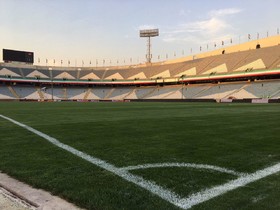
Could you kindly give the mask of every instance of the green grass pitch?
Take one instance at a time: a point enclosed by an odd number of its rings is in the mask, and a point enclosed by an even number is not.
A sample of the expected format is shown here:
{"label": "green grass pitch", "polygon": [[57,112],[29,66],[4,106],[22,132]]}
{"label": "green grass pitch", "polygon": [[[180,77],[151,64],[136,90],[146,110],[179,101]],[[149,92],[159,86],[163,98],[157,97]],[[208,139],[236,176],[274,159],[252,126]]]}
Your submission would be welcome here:
{"label": "green grass pitch", "polygon": [[[0,106],[0,114],[4,115],[38,130],[58,140],[87,154],[101,159],[117,167],[135,166],[143,164],[164,163],[182,163],[205,164],[217,166],[244,173],[252,173],[280,162],[280,106],[276,104],[225,104],[203,103],[76,103],[72,102],[44,103],[2,102]],[[88,209],[180,209],[174,205],[144,189],[51,144],[39,136],[4,119],[0,118],[0,170],[16,178],[33,186],[47,190],[81,207]],[[130,172],[173,192],[184,198],[192,194],[214,186],[223,184],[237,177],[233,175],[210,170],[181,167],[164,167],[134,170]],[[192,209],[280,209],[280,172],[256,181],[192,207]]]}

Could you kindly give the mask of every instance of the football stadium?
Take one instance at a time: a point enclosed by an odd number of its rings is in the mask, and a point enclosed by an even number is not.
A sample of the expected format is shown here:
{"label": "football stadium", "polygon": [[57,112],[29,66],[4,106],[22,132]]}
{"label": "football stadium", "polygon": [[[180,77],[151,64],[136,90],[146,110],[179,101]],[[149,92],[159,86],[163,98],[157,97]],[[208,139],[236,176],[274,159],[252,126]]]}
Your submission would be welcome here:
{"label": "football stadium", "polygon": [[[254,41],[193,56],[159,63],[148,63],[144,65],[137,66],[105,67],[94,68],[84,67],[75,68],[71,67],[56,67],[40,66],[24,64],[25,65],[6,62],[0,64],[1,86],[1,100],[8,100],[31,101],[146,101],[159,101],[182,100],[186,101],[249,102],[279,102],[280,94],[279,86],[280,72],[280,36],[277,36],[260,40]],[[7,54],[12,53],[10,49]]]}
{"label": "football stadium", "polygon": [[[276,209],[280,209],[280,144],[279,140],[280,102],[280,37],[279,33],[260,38],[252,39],[250,33],[246,42],[225,44],[213,49],[196,53],[158,61],[152,57],[150,38],[159,35],[160,29],[140,29],[140,37],[147,39],[147,53],[144,62],[116,65],[106,65],[105,61],[91,65],[70,66],[70,62],[41,62],[35,52],[3,48],[3,60],[0,64],[0,193],[0,209],[12,209],[13,204],[19,205],[14,209],[101,209]],[[13,200],[11,206],[2,203],[1,199]],[[67,202],[64,207],[59,206],[58,202]],[[56,198],[43,196],[45,192]],[[27,191],[23,185],[32,189]]]}

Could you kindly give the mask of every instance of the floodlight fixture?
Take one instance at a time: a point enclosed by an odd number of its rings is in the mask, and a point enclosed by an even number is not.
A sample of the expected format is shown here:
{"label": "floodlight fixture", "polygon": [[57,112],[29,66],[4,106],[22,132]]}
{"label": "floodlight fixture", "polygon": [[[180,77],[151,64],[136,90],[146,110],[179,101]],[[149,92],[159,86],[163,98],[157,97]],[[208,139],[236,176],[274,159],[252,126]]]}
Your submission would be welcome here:
{"label": "floodlight fixture", "polygon": [[150,64],[152,59],[151,50],[151,37],[154,37],[159,36],[159,29],[147,29],[143,30],[140,30],[140,37],[148,38],[147,41],[147,52],[146,57],[147,59],[147,63]]}

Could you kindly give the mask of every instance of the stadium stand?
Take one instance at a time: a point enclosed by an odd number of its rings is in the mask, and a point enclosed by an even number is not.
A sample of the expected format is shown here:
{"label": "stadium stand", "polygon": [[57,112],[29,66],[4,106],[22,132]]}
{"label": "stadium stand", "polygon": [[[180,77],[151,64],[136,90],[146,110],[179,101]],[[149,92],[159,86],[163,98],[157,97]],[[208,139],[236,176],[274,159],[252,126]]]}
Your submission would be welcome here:
{"label": "stadium stand", "polygon": [[252,83],[243,89],[257,98],[271,98],[272,94],[278,91],[279,89],[279,82],[254,82],[256,83]]}
{"label": "stadium stand", "polygon": [[73,87],[75,88],[68,88],[66,89],[67,93],[67,99],[70,100],[80,100],[84,99],[85,95],[87,91],[87,89],[83,88],[79,88]]}
{"label": "stadium stand", "polygon": [[8,86],[4,85],[0,85],[0,95],[1,99],[42,100],[51,100],[53,94],[53,99],[58,100],[113,100],[136,99],[215,99],[217,100],[231,98],[231,99],[266,98],[279,98],[280,92],[280,88],[279,81],[258,81],[256,82],[240,82],[220,84],[203,84],[197,85],[197,84],[185,86],[177,85],[162,87],[156,86],[148,87],[112,88],[108,87],[104,88],[98,87],[93,88],[73,87],[54,87],[53,90],[50,88],[45,88],[23,85]]}
{"label": "stadium stand", "polygon": [[220,99],[230,97],[231,94],[244,86],[243,84],[227,84],[225,85],[215,85],[204,91],[196,95],[197,98],[207,98]]}
{"label": "stadium stand", "polygon": [[11,92],[8,87],[10,86],[2,85],[0,87],[0,95],[1,99],[16,99],[15,97]]}
{"label": "stadium stand", "polygon": [[38,100],[40,98],[37,91],[34,87],[30,87],[18,86],[14,85],[16,86],[11,87],[15,93],[14,95],[18,96],[17,97],[17,98],[24,99],[36,99]]}
{"label": "stadium stand", "polygon": [[[280,36],[265,39],[213,51],[170,61],[134,66],[88,68],[90,67],[72,67],[40,66],[27,64],[13,63],[0,63],[0,99],[7,100],[96,100],[122,100],[169,99],[214,99],[218,101],[224,99],[256,99],[260,98],[273,99],[278,99],[280,94]],[[264,47],[258,49],[254,48],[257,43]],[[225,53],[221,53],[222,49]]]}
{"label": "stadium stand", "polygon": [[158,87],[154,89],[153,90],[151,93],[152,94],[147,95],[146,99],[164,99],[168,96],[173,95],[173,93],[177,90],[173,88],[160,88]]}
{"label": "stadium stand", "polygon": [[134,89],[132,88],[115,88],[113,92],[111,94],[109,98],[109,99],[114,100],[124,100],[127,95]]}

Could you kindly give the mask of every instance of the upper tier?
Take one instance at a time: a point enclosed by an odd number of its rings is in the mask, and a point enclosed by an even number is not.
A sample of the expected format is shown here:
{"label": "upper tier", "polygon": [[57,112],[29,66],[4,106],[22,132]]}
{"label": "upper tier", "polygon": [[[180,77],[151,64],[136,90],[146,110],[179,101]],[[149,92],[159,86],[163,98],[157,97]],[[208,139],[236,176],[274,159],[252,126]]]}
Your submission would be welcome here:
{"label": "upper tier", "polygon": [[[196,55],[195,57],[186,57],[178,60],[144,66],[118,67],[95,68],[93,67],[58,67],[42,66],[8,63],[0,63],[0,76],[8,76],[16,78],[34,78],[38,77],[42,79],[58,79],[81,80],[125,80],[144,79],[167,78],[173,78],[180,77],[183,75],[190,77],[195,76],[203,76],[217,74],[227,74],[261,69],[264,70],[272,70],[280,67],[280,46],[278,42],[280,42],[280,36],[277,36],[257,41],[253,41],[246,43],[214,51]],[[258,42],[262,48],[259,49],[255,49]],[[224,49],[224,54],[221,53]]]}

